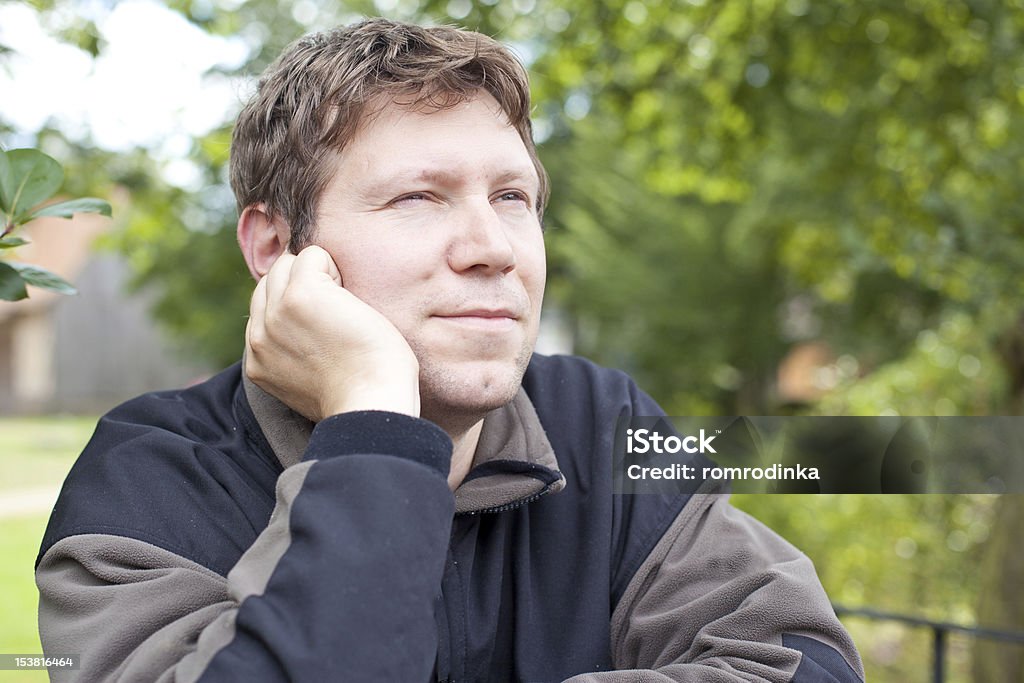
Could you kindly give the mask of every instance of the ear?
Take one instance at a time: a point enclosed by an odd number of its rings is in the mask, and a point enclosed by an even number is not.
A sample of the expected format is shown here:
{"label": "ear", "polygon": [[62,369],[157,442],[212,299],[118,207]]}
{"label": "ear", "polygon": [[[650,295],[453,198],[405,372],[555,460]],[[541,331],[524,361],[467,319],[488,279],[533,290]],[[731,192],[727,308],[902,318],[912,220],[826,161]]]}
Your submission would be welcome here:
{"label": "ear", "polygon": [[251,274],[258,280],[266,274],[277,259],[287,249],[290,239],[290,227],[279,215],[271,216],[268,212],[265,204],[261,203],[246,207],[239,218],[237,226],[237,236],[240,247]]}

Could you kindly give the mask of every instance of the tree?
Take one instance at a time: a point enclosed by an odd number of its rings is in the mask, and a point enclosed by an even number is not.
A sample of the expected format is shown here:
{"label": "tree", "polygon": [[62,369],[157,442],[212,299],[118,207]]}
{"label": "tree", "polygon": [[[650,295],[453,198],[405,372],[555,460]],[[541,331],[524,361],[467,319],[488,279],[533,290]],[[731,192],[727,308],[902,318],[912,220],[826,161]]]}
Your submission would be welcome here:
{"label": "tree", "polygon": [[[769,412],[779,408],[770,388],[777,363],[794,340],[822,338],[872,372],[913,362],[920,342],[934,335],[953,346],[953,367],[914,368],[938,376],[933,397],[952,384],[971,387],[956,394],[956,412],[996,411],[1010,401],[994,372],[961,373],[956,360],[969,353],[987,370],[1000,359],[998,339],[1017,334],[1024,260],[1018,166],[1024,117],[1013,75],[1022,38],[1022,13],[1011,3],[777,2],[696,3],[687,11],[633,2],[568,5],[574,21],[534,66],[544,103],[561,102],[570,115],[573,102],[589,109],[581,120],[560,116],[560,133],[546,145],[548,163],[575,163],[577,167],[555,174],[552,241],[562,254],[601,253],[590,259],[566,259],[577,284],[566,298],[583,323],[594,329],[586,348],[602,356],[639,319],[641,331],[625,336],[638,370],[663,398],[681,390],[700,398],[678,400],[722,412]],[[913,405],[832,398],[828,409],[838,412],[916,411]],[[626,317],[609,312],[603,294],[612,272],[620,300],[643,301]],[[681,352],[702,354],[690,369],[666,374],[664,358]],[[595,247],[593,225],[612,235],[608,251]],[[614,192],[589,193],[597,174],[610,179]],[[650,305],[667,292],[682,315],[665,316],[665,303]],[[968,318],[973,339],[950,328]]]}
{"label": "tree", "polygon": [[[979,596],[978,621],[990,627],[1020,631],[1024,618],[1024,602],[1019,598],[1021,578],[1024,574],[1024,551],[1015,532],[1024,516],[1024,495],[1007,495],[1002,497],[996,512],[996,528],[998,532],[992,536],[985,550],[981,577],[987,590]],[[982,641],[975,645],[972,674],[976,683],[993,683],[1024,680],[1024,645],[1012,645]]]}

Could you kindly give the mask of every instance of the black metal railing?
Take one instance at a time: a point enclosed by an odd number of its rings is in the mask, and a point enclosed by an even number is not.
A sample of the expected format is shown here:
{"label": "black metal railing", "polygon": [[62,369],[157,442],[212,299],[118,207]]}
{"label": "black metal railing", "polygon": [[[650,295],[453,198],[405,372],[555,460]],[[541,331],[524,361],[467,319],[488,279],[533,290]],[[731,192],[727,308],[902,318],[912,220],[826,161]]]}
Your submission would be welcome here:
{"label": "black metal railing", "polygon": [[953,632],[965,633],[973,637],[1013,643],[1024,644],[1024,632],[967,626],[946,622],[940,622],[868,608],[851,608],[840,605],[832,604],[838,616],[854,616],[877,620],[894,621],[931,630],[933,634],[932,683],[944,683],[946,674],[945,659],[948,633]]}

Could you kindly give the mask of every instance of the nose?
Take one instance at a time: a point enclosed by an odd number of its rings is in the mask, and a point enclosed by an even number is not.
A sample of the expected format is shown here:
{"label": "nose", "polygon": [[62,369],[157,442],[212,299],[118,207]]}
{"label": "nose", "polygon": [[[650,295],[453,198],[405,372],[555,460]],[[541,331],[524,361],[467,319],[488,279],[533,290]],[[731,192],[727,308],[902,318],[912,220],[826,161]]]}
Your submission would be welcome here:
{"label": "nose", "polygon": [[449,248],[448,259],[450,267],[457,272],[467,272],[474,271],[488,274],[509,273],[515,268],[515,253],[505,226],[489,200],[483,198],[479,200],[467,201],[452,218],[457,224],[454,228],[452,241]]}

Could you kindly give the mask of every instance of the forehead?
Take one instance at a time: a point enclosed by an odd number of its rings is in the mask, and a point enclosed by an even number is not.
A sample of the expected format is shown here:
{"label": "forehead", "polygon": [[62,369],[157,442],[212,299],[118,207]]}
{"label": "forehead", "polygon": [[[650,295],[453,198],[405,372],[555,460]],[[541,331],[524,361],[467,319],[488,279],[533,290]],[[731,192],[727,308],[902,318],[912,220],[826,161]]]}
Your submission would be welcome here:
{"label": "forehead", "polygon": [[519,134],[490,94],[482,92],[471,99],[458,102],[442,108],[404,104],[400,101],[389,100],[372,108],[339,157],[339,172],[368,181],[387,177],[417,175],[425,176],[473,171],[507,175],[518,173],[538,179],[528,151]]}

